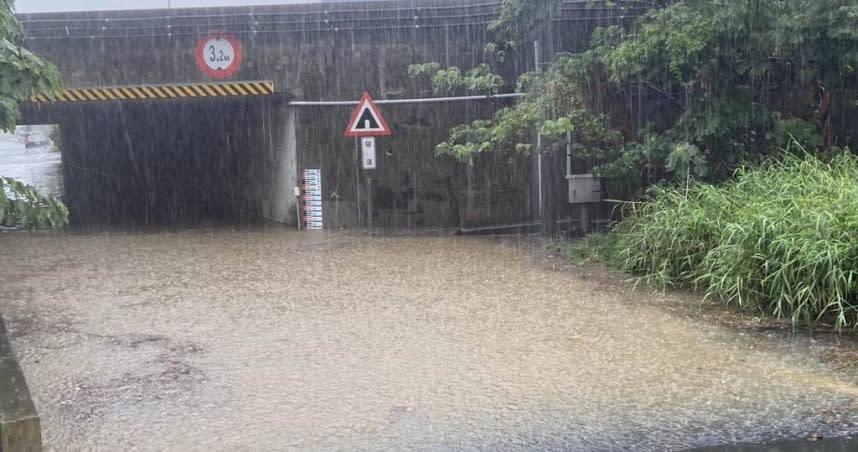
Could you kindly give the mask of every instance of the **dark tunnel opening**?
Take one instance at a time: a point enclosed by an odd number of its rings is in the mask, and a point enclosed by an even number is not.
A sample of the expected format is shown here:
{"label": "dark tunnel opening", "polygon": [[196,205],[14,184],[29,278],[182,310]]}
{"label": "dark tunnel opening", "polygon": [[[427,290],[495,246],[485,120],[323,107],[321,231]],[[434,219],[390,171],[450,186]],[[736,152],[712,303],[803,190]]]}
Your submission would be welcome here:
{"label": "dark tunnel opening", "polygon": [[255,223],[267,218],[287,223],[292,181],[284,175],[294,171],[294,146],[289,146],[286,106],[283,97],[204,98],[32,105],[23,110],[24,122],[44,122],[45,117],[60,125],[63,138],[63,176],[65,184],[65,200],[70,210],[72,226],[172,226],[183,227],[222,223]]}

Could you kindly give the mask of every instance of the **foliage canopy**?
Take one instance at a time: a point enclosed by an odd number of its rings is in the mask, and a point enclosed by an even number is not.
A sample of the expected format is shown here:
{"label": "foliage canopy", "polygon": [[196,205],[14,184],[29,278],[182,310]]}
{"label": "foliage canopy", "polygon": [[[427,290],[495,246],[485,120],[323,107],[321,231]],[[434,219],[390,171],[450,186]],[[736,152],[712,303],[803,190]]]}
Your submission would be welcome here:
{"label": "foliage canopy", "polygon": [[22,26],[13,13],[13,0],[0,0],[0,128],[7,131],[14,129],[19,117],[19,102],[26,102],[33,96],[39,94],[53,94],[61,89],[61,79],[58,71],[52,63],[24,48],[23,43],[24,36]]}
{"label": "foliage canopy", "polygon": [[[0,130],[13,131],[20,116],[19,103],[28,101],[33,95],[43,94],[52,95],[61,89],[61,79],[57,68],[49,61],[27,50],[23,45],[24,36],[22,26],[13,13],[13,0],[0,0]],[[18,226],[26,229],[51,227],[56,229],[68,223],[68,211],[64,205],[52,197],[39,194],[34,188],[9,178],[0,178],[0,226]]]}
{"label": "foliage canopy", "polygon": [[[631,188],[640,183],[642,172],[651,175],[649,183],[673,173],[684,179],[693,176],[716,180],[725,179],[744,161],[759,161],[793,138],[824,147],[847,144],[851,137],[841,131],[833,131],[829,116],[831,97],[841,103],[858,66],[858,4],[850,0],[821,1],[815,0],[684,0],[656,3],[627,30],[618,26],[596,29],[586,50],[573,54],[558,54],[548,70],[521,75],[517,86],[526,96],[516,105],[499,111],[492,120],[480,120],[453,128],[448,139],[436,147],[437,153],[468,161],[473,153],[492,151],[531,153],[536,132],[550,138],[542,153],[570,144],[575,157],[589,161],[595,173]],[[506,54],[529,38],[560,4],[556,1],[505,0],[499,18],[488,27],[494,40],[487,48],[490,54]],[[412,72],[413,77],[429,77],[437,94],[468,85],[458,69],[423,64]],[[491,88],[473,91],[492,95],[497,84]],[[483,65],[475,75],[492,74]],[[589,2],[606,8],[614,2]]]}

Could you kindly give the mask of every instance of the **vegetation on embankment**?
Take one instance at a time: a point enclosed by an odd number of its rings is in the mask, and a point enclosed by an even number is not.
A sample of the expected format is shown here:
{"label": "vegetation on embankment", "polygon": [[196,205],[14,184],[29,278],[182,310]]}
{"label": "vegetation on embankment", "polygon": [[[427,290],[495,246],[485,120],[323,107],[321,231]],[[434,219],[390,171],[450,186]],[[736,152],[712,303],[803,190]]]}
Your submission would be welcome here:
{"label": "vegetation on embankment", "polygon": [[832,321],[836,329],[858,327],[858,168],[858,158],[846,152],[826,162],[809,155],[802,158],[790,155],[759,166],[739,169],[734,178],[720,186],[694,182],[687,185],[658,186],[651,189],[644,201],[632,204],[629,215],[608,234],[590,236],[577,246],[550,245],[574,259],[597,258],[613,268],[636,275],[659,287],[680,287],[701,290],[708,296],[750,311],[810,324],[823,319]]}
{"label": "vegetation on embankment", "polygon": [[[476,153],[502,152],[512,160],[536,152],[564,157],[571,151],[575,172],[593,172],[605,181],[604,191],[613,199],[637,199],[650,185],[689,175],[711,183],[726,181],[745,162],[760,162],[777,154],[794,139],[807,148],[826,150],[847,147],[858,148],[858,130],[851,118],[858,114],[856,71],[858,67],[858,4],[853,0],[763,0],[729,1],[674,0],[612,2],[592,0],[577,6],[582,22],[557,21],[558,13],[573,6],[559,0],[503,0],[499,16],[487,28],[486,60],[471,68],[445,67],[435,61],[410,66],[409,74],[426,95],[496,94],[513,88],[523,96],[512,106],[499,110],[492,119],[480,119],[451,128],[448,139],[436,145],[436,154],[471,164]],[[606,23],[611,15],[617,18],[614,26],[593,28],[588,48],[546,38],[559,28],[586,28],[590,22]],[[526,49],[533,49],[535,41],[543,52],[540,70],[520,75],[516,83],[496,76],[522,64]],[[603,21],[585,20],[592,11],[604,11]]]}
{"label": "vegetation on embankment", "polygon": [[[61,90],[62,84],[59,72],[52,63],[26,49],[23,28],[13,12],[14,1],[9,0],[0,0],[0,39],[3,43],[3,50],[0,54],[0,130],[9,132],[14,130],[20,115],[19,103],[27,102],[36,95],[46,95],[51,98]],[[51,196],[39,193],[35,188],[9,177],[0,177],[0,227],[8,227],[25,229],[48,228],[56,229],[65,226],[68,222],[68,210],[62,202]]]}
{"label": "vegetation on embankment", "polygon": [[63,203],[52,196],[39,193],[33,186],[25,184],[12,178],[0,176],[0,226],[18,228],[27,230],[48,228],[58,229],[69,223],[69,213],[67,208]]}

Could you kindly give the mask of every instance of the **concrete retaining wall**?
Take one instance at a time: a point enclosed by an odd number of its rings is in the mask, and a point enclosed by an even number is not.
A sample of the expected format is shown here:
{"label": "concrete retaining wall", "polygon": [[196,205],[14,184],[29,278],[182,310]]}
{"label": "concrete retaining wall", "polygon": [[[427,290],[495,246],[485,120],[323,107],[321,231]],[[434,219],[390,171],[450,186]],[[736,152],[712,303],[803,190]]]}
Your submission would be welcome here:
{"label": "concrete retaining wall", "polygon": [[38,452],[42,450],[40,420],[24,377],[7,337],[5,324],[0,316],[0,452]]}
{"label": "concrete retaining wall", "polygon": [[[358,227],[359,206],[366,198],[365,175],[357,166],[354,142],[342,136],[353,107],[242,107],[244,101],[178,101],[109,102],[99,106],[43,106],[24,110],[25,122],[61,124],[66,189],[74,223],[124,222],[185,224],[213,218],[242,219],[263,217],[294,224],[295,198],[290,191],[303,168],[322,168],[326,227]],[[376,100],[434,97],[428,82],[408,78],[408,65],[433,61],[466,69],[485,62],[486,24],[498,15],[499,2],[465,3],[453,0],[405,1],[351,4],[102,12],[22,15],[28,47],[56,62],[68,87],[209,81],[196,65],[194,52],[198,39],[214,31],[232,34],[243,44],[243,62],[233,80],[272,80],[283,100],[357,100],[367,90]],[[430,227],[470,227],[532,221],[538,193],[533,159],[496,155],[479,156],[471,166],[436,156],[434,150],[454,125],[488,118],[511,101],[489,101],[383,106],[382,111],[394,135],[379,139],[379,168],[373,173],[374,225],[396,230]],[[626,23],[634,19],[634,11],[586,6],[586,2],[566,2],[541,50],[574,51],[586,47],[594,26]],[[518,75],[534,69],[533,46],[524,46],[498,69],[507,82],[503,92],[513,91]],[[563,167],[552,176],[559,190],[563,187]]]}

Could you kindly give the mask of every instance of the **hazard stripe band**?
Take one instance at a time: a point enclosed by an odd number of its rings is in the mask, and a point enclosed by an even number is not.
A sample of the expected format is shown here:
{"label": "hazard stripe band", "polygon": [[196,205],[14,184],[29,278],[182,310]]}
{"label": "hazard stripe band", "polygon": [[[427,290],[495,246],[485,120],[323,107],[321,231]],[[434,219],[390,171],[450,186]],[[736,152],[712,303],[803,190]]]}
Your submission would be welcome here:
{"label": "hazard stripe band", "polygon": [[241,97],[270,95],[274,93],[274,83],[270,81],[236,81],[238,82],[155,85],[135,85],[112,87],[99,87],[68,89],[54,94],[41,94],[31,97],[31,103],[80,102],[98,102],[118,100],[131,100],[164,99],[194,97]]}

